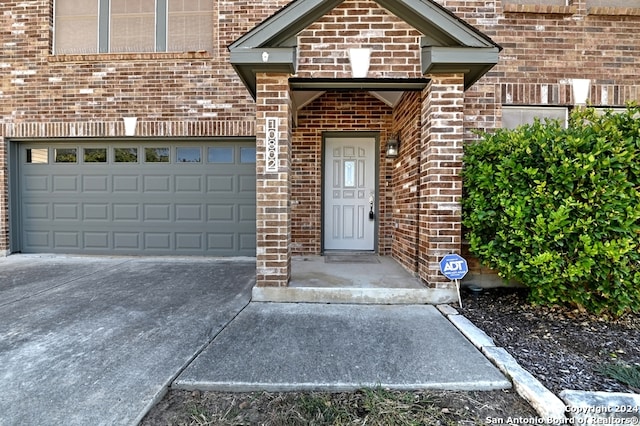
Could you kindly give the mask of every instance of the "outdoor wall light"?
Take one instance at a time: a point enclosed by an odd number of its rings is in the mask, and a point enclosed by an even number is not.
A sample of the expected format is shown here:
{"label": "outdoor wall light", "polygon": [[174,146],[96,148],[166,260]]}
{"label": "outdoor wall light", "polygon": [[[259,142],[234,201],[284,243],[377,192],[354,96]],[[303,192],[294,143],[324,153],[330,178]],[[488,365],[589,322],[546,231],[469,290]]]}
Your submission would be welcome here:
{"label": "outdoor wall light", "polygon": [[136,131],[137,117],[123,117],[125,132],[125,136],[135,136]]}
{"label": "outdoor wall light", "polygon": [[348,54],[351,67],[352,78],[366,78],[369,68],[370,64],[371,48],[350,48]]}
{"label": "outdoor wall light", "polygon": [[397,137],[395,136],[391,136],[387,142],[386,147],[386,157],[389,158],[395,158],[398,156],[399,152],[399,142]]}
{"label": "outdoor wall light", "polygon": [[572,79],[571,82],[572,84],[574,105],[586,105],[588,100],[589,96],[591,81],[590,79]]}

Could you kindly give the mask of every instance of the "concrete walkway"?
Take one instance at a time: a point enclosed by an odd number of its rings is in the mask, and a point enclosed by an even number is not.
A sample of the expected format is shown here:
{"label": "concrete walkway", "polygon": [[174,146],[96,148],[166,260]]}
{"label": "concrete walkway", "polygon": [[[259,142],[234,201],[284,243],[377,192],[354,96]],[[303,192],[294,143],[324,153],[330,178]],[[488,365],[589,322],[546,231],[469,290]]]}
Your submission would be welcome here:
{"label": "concrete walkway", "polygon": [[432,305],[344,305],[277,303],[248,303],[255,278],[255,262],[189,258],[79,257],[16,255],[0,259],[0,425],[135,425],[162,396],[170,384],[187,388],[240,390],[261,389],[317,389],[336,390],[381,385],[396,388],[487,389],[510,387],[510,382]]}
{"label": "concrete walkway", "polygon": [[432,305],[354,305],[251,303],[174,382],[174,388],[231,391],[266,390],[270,391],[309,390],[340,391],[379,386],[396,389],[488,390],[509,388],[512,384]]}

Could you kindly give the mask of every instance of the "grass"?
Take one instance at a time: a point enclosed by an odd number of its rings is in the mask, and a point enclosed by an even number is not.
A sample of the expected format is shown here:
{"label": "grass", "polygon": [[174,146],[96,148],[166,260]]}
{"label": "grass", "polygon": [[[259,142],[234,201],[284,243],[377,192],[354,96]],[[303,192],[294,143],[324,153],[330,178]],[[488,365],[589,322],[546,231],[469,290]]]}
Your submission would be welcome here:
{"label": "grass", "polygon": [[596,370],[600,373],[616,380],[628,386],[638,392],[640,392],[640,365],[633,366],[620,363],[614,363],[601,366]]}
{"label": "grass", "polygon": [[395,391],[381,388],[369,388],[350,393],[330,393],[312,392],[287,394],[283,393],[273,394],[266,393],[257,394],[254,401],[231,400],[221,409],[214,411],[202,406],[192,406],[188,407],[189,421],[179,424],[200,425],[245,425],[254,424],[256,417],[252,417],[251,410],[257,416],[262,416],[260,423],[264,422],[264,412],[271,412],[267,424],[276,426],[341,425],[403,426],[422,425],[447,425],[458,424],[461,414],[454,410],[442,409],[438,401],[429,393]]}

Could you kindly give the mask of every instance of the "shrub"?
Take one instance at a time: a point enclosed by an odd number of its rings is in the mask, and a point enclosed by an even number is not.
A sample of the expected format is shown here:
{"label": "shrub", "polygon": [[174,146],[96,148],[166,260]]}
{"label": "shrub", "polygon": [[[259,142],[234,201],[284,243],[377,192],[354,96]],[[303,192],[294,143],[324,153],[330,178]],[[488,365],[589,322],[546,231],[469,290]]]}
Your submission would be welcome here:
{"label": "shrub", "polygon": [[569,304],[597,313],[621,314],[640,311],[640,118],[640,107],[631,104],[623,113],[607,112],[601,115],[591,108],[572,111],[567,129],[558,121],[537,122],[512,130],[501,129],[492,134],[484,134],[482,140],[468,145],[465,150],[463,217],[471,252],[506,280],[515,279],[529,287],[532,302],[542,304]]}

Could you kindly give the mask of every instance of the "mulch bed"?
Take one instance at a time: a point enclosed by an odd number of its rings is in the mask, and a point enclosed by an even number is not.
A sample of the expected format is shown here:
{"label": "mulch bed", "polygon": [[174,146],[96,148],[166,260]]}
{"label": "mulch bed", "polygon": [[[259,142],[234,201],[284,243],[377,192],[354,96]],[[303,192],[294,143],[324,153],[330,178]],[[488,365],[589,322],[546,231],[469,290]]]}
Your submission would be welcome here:
{"label": "mulch bed", "polygon": [[459,312],[490,336],[498,346],[505,348],[523,367],[537,378],[543,385],[556,394],[565,389],[589,391],[632,392],[637,390],[608,377],[598,371],[602,366],[613,363],[622,363],[628,365],[640,365],[640,314],[630,314],[618,319],[605,318],[565,307],[546,307],[534,306],[527,302],[527,289],[495,288],[477,292],[467,291],[463,293],[463,309],[455,305]]}

